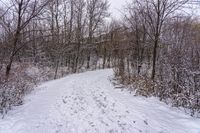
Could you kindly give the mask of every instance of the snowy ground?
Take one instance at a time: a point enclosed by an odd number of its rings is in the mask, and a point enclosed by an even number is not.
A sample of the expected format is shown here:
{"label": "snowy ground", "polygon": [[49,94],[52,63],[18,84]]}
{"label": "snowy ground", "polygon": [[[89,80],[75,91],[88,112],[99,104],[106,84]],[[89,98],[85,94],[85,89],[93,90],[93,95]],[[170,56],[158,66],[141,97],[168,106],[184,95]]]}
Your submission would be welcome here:
{"label": "snowy ground", "polygon": [[102,70],[98,71],[88,72],[80,74],[76,74],[54,81],[48,82],[40,86],[31,94],[27,97],[23,106],[18,107],[11,111],[9,113],[4,119],[0,119],[0,133],[200,133],[200,119],[195,119],[176,109],[170,107],[159,101],[155,98],[151,98],[147,99],[142,97],[135,97],[127,92],[114,89],[113,85],[110,83],[109,78],[113,74],[112,70]]}

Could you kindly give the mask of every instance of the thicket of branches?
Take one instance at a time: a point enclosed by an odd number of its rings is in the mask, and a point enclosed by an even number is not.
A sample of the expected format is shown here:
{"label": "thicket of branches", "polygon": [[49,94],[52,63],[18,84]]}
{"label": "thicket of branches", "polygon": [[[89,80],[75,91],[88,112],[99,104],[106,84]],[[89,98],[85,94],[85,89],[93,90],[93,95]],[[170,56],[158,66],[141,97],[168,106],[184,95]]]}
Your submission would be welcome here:
{"label": "thicket of branches", "polygon": [[133,86],[137,93],[147,96],[158,96],[162,100],[170,102],[174,106],[183,107],[190,110],[192,115],[200,112],[200,39],[200,24],[199,19],[187,14],[188,15],[179,12],[188,1],[186,0],[148,0],[140,1],[134,0],[133,3],[128,5],[126,9],[125,20],[123,24],[124,34],[128,41],[127,46],[120,50],[123,54],[117,65],[115,67],[115,74],[120,79],[121,83],[131,85]]}

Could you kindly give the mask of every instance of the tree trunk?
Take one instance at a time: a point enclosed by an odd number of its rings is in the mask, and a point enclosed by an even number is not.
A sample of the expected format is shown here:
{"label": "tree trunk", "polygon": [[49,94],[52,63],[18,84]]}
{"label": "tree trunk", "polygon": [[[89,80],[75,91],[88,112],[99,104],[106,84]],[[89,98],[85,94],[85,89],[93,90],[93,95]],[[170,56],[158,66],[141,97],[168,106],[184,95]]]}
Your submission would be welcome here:
{"label": "tree trunk", "polygon": [[153,63],[152,74],[151,79],[154,80],[155,78],[155,73],[156,69],[155,71],[156,63],[157,49],[158,43],[158,39],[157,37],[154,44],[153,55]]}
{"label": "tree trunk", "polygon": [[55,69],[54,79],[57,79],[57,75],[59,66],[60,61],[60,57],[59,57],[56,63],[56,71]]}
{"label": "tree trunk", "polygon": [[90,51],[88,51],[87,62],[87,69],[91,68],[90,67]]}

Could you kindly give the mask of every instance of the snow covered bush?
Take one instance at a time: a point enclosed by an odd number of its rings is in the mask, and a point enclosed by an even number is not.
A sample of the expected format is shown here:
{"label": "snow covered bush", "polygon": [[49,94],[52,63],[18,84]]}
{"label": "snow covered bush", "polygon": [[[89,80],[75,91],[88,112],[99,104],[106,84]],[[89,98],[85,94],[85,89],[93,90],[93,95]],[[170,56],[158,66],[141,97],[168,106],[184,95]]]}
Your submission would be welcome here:
{"label": "snow covered bush", "polygon": [[[119,49],[119,53],[122,51],[127,51],[118,55],[120,57],[115,65],[115,74],[120,83],[130,86],[137,94],[145,96],[155,96],[160,98],[160,100],[164,101],[174,106],[183,108],[193,116],[200,116],[200,46],[200,42],[199,38],[200,33],[199,20],[192,19],[189,17],[178,17],[174,19],[167,20],[163,28],[163,31],[159,38],[159,43],[156,52],[157,52],[156,61],[155,62],[153,54],[154,49],[152,40],[146,36],[146,31],[139,31],[144,34],[140,34],[134,30],[130,33],[128,30],[128,34],[133,34],[130,36],[129,47],[125,47],[124,43],[118,43],[123,47]],[[134,26],[141,26],[139,25],[132,25],[134,29]],[[152,72],[154,67],[155,73]],[[142,26],[146,26],[145,24]],[[155,67],[153,64],[155,63]]]}
{"label": "snow covered bush", "polygon": [[25,70],[29,67],[28,66],[27,64],[14,64],[13,67],[13,69],[8,80],[5,80],[4,74],[5,70],[4,68],[1,70],[0,75],[2,75],[0,81],[0,113],[6,114],[5,113],[13,106],[17,106],[22,104],[23,102],[23,98],[25,95],[25,94],[29,92],[35,84],[36,83],[34,78],[28,75]]}
{"label": "snow covered bush", "polygon": [[[3,66],[0,72],[1,77],[0,78],[0,113],[4,114],[14,106],[17,106],[23,104],[23,100],[24,96],[32,90],[34,86],[42,82],[43,81],[45,81],[53,79],[54,73],[53,69],[52,69],[48,67],[35,66],[30,64],[31,63],[14,63],[13,66],[11,73],[8,80],[6,82],[5,77],[5,67],[6,66],[2,65]],[[60,71],[59,74],[60,76]]]}
{"label": "snow covered bush", "polygon": [[[196,116],[199,117],[200,115],[200,73],[196,73],[188,72],[188,71],[184,69],[182,70],[180,69],[175,72],[175,78],[174,76],[171,68],[169,67],[165,68],[166,72],[164,76],[164,74],[162,74],[162,78],[157,78],[156,81],[152,81],[150,78],[143,76],[139,75],[131,74],[131,76],[126,73],[126,72],[122,74],[116,73],[120,71],[115,71],[115,79],[117,79],[119,83],[126,86],[130,91],[134,91],[136,95],[141,95],[146,97],[155,96],[160,98],[160,100],[170,104],[171,105],[175,107],[183,107],[188,114],[189,112],[192,116]],[[171,72],[167,71],[171,69]]]}

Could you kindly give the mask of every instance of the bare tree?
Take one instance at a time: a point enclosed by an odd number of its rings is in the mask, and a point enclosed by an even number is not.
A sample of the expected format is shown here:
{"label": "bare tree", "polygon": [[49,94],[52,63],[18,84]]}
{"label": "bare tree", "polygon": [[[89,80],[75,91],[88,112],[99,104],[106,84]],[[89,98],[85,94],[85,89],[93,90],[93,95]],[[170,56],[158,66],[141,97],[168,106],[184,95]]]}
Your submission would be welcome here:
{"label": "bare tree", "polygon": [[77,0],[76,4],[75,5],[76,9],[75,7],[76,14],[75,17],[76,15],[75,21],[76,19],[76,41],[75,46],[76,44],[75,48],[76,50],[74,63],[73,72],[76,72],[77,71],[78,63],[80,55],[80,52],[81,44],[83,44],[84,33],[85,23],[86,21],[84,11],[85,13],[85,6],[86,4],[84,0]]}
{"label": "bare tree", "polygon": [[[107,0],[87,0],[87,6],[88,22],[88,43],[91,47],[93,43],[93,38],[95,34],[95,32],[100,25],[104,22],[105,18],[109,16],[108,10],[109,6],[109,4]],[[88,50],[87,63],[87,68],[89,68],[90,64],[90,52],[92,51]]]}
{"label": "bare tree", "polygon": [[150,39],[152,40],[153,44],[153,58],[152,62],[153,62],[152,68],[152,72],[151,79],[154,80],[155,76],[156,63],[157,57],[158,56],[157,51],[159,44],[161,34],[163,29],[163,25],[168,18],[172,17],[172,16],[175,11],[179,10],[182,6],[188,2],[188,0],[146,0],[142,1],[137,0],[132,2],[135,2],[136,6],[141,13],[142,16],[147,27],[149,27],[149,31],[147,33]]}
{"label": "bare tree", "polygon": [[16,19],[16,22],[14,26],[15,30],[14,31],[12,43],[12,50],[9,59],[6,69],[6,79],[10,78],[9,77],[10,72],[15,55],[24,47],[24,44],[22,45],[19,44],[19,40],[20,38],[21,32],[30,22],[33,19],[39,15],[44,7],[47,5],[48,1],[41,2],[36,0],[32,1],[33,0],[12,0],[11,2],[14,7],[12,11],[14,10],[13,19],[17,18]]}

